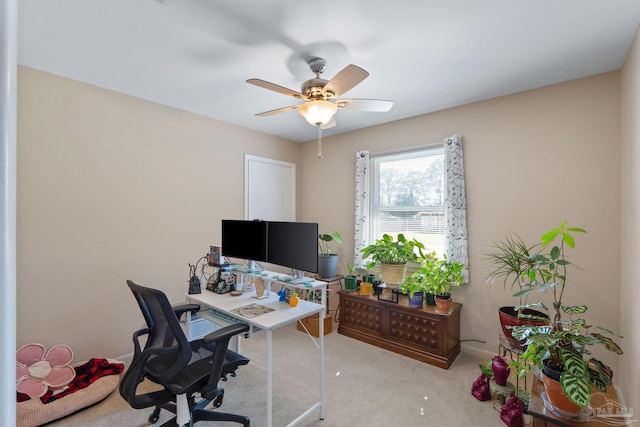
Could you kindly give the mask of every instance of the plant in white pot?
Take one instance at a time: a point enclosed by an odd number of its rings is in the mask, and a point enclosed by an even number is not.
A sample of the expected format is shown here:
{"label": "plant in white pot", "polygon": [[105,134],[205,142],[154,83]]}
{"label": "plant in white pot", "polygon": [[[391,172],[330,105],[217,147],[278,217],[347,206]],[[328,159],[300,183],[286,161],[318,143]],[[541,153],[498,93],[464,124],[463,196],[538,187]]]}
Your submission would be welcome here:
{"label": "plant in white pot", "polygon": [[422,251],[426,247],[415,238],[410,240],[400,233],[395,240],[391,235],[385,234],[373,244],[367,246],[361,250],[364,259],[369,258],[381,265],[382,275],[382,279],[386,285],[398,286],[403,283],[406,273],[406,266],[408,262],[414,262],[424,255]]}
{"label": "plant in white pot", "polygon": [[318,259],[318,273],[321,278],[330,278],[334,276],[336,272],[338,261],[338,254],[334,253],[331,246],[332,241],[338,244],[342,244],[342,238],[339,232],[336,231],[331,234],[319,234],[318,239],[318,246],[319,250]]}

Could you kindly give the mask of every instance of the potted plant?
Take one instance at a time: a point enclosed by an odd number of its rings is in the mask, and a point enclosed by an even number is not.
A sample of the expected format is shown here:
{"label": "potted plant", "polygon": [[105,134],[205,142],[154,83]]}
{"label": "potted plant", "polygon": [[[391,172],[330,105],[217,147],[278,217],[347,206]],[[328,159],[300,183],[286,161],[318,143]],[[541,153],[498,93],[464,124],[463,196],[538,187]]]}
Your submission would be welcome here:
{"label": "potted plant", "polygon": [[428,253],[423,253],[419,256],[420,266],[412,275],[405,278],[400,286],[400,291],[405,294],[409,294],[409,307],[422,308],[425,294],[430,290],[428,283],[432,274],[431,270],[433,263],[437,258],[434,252],[426,252]]}
{"label": "potted plant", "polygon": [[[533,292],[553,291],[553,306],[550,311],[543,303],[527,304],[544,310],[550,314],[547,324],[541,326],[528,324],[514,327],[512,331],[514,337],[525,341],[527,347],[523,355],[524,359],[532,362],[532,366],[538,366],[542,371],[541,375],[548,398],[552,405],[570,414],[576,414],[590,403],[592,392],[591,387],[604,392],[611,383],[612,375],[611,369],[599,360],[591,356],[587,346],[599,345],[616,354],[622,354],[622,350],[610,336],[617,336],[605,328],[590,325],[584,318],[574,318],[587,312],[588,307],[584,305],[564,305],[562,300],[567,282],[567,267],[573,265],[565,258],[565,247],[575,248],[574,233],[586,233],[582,228],[569,228],[564,221],[560,226],[544,234],[541,239],[543,249],[550,246],[558,239],[560,243],[553,245],[548,254],[538,254],[537,276],[524,285],[524,289],[515,295],[524,296]],[[569,320],[562,320],[562,314],[569,315]]]}
{"label": "potted plant", "polygon": [[362,276],[362,280],[360,284],[360,295],[371,295],[373,292],[373,282],[375,278],[374,274],[370,274],[370,270],[377,264],[374,262],[370,262],[366,264],[360,269],[364,270],[364,275]]}
{"label": "potted plant", "polygon": [[426,275],[419,270],[410,276],[406,277],[400,287],[401,292],[409,295],[408,306],[415,308],[422,308],[423,306],[424,294],[427,288],[426,285]]}
{"label": "potted plant", "polygon": [[441,259],[436,258],[428,263],[429,271],[429,276],[427,284],[429,292],[435,294],[436,312],[440,314],[449,314],[453,301],[451,293],[454,288],[458,287],[462,284],[464,279],[463,272],[465,265],[456,261],[450,261],[445,256]]}
{"label": "potted plant", "polygon": [[423,244],[415,239],[408,240],[401,232],[395,240],[391,235],[385,234],[373,244],[367,246],[361,250],[364,259],[370,258],[374,261],[381,264],[382,276],[383,281],[388,285],[400,285],[404,280],[406,273],[406,263],[418,260],[418,257],[422,255]]}
{"label": "potted plant", "polygon": [[357,281],[358,279],[356,274],[357,266],[353,265],[346,261],[344,261],[348,271],[348,275],[344,278],[345,282],[345,290],[348,292],[355,292],[357,288]]}
{"label": "potted plant", "polygon": [[624,352],[610,336],[621,338],[605,328],[589,325],[585,319],[572,317],[587,313],[588,307],[582,304],[581,306],[562,306],[561,311],[572,318],[565,321],[553,322],[545,326],[526,325],[514,327],[513,336],[526,340],[527,347],[524,354],[526,360],[532,361],[532,366],[538,366],[542,371],[541,377],[551,404],[567,413],[576,414],[589,404],[592,394],[592,387],[603,392],[610,386],[613,374],[609,367],[591,355],[587,347],[599,344],[618,355]]}
{"label": "potted plant", "polygon": [[334,241],[339,244],[343,242],[341,236],[337,231],[330,234],[318,234],[318,246],[319,250],[318,261],[318,273],[321,278],[330,278],[334,276],[337,268],[338,258],[338,254],[332,253],[331,242]]}
{"label": "potted plant", "polygon": [[540,243],[529,247],[518,235],[513,233],[506,236],[503,241],[494,241],[492,245],[493,250],[486,255],[492,267],[487,279],[492,284],[499,279],[502,279],[504,289],[509,285],[519,298],[519,305],[501,306],[498,313],[503,334],[510,345],[515,349],[524,350],[524,341],[519,341],[512,337],[511,327],[526,324],[534,324],[541,325],[546,324],[547,315],[540,311],[526,307],[526,295],[518,293],[537,279],[540,262],[547,258],[540,254]]}

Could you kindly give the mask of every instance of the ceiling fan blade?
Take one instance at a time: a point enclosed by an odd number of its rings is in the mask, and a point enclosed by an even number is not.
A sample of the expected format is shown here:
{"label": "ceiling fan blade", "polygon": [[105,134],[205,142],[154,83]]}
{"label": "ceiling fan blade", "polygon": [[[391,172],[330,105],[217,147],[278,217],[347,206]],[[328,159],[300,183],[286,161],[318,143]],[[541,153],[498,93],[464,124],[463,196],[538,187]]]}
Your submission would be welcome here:
{"label": "ceiling fan blade", "polygon": [[273,115],[282,113],[294,110],[296,110],[300,107],[297,104],[296,106],[292,106],[280,108],[263,112],[255,114],[257,115],[255,116],[259,116],[261,117]]}
{"label": "ceiling fan blade", "polygon": [[333,77],[324,87],[322,91],[323,93],[332,92],[334,97],[342,95],[354,87],[366,78],[368,77],[369,73],[360,67],[350,64]]}
{"label": "ceiling fan blade", "polygon": [[328,129],[333,127],[336,126],[335,116],[333,117],[332,117],[330,121],[324,125],[320,125],[320,128],[323,129]]}
{"label": "ceiling fan blade", "polygon": [[270,90],[286,95],[301,99],[306,99],[306,96],[298,92],[288,88],[256,78],[252,78],[245,81],[250,84]]}
{"label": "ceiling fan blade", "polygon": [[390,110],[393,105],[393,101],[384,100],[366,99],[342,99],[340,100],[336,100],[335,102],[339,109],[344,109],[365,111],[378,112],[386,112]]}

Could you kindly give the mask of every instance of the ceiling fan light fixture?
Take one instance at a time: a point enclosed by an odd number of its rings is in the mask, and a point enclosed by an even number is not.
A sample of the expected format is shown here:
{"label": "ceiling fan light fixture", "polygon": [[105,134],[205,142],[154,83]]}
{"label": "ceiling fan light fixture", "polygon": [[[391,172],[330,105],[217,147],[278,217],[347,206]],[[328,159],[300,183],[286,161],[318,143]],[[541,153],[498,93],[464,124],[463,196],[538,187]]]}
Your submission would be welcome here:
{"label": "ceiling fan light fixture", "polygon": [[299,106],[298,110],[301,116],[305,118],[307,122],[315,126],[320,126],[329,123],[336,113],[338,108],[336,104],[330,101],[324,100],[311,100]]}

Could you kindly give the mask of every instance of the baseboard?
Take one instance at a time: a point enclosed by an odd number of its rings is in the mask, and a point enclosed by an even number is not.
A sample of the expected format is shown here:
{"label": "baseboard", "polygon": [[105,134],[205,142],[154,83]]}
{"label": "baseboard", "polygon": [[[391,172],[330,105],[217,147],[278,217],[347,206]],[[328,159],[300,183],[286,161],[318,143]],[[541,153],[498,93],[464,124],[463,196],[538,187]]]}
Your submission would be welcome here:
{"label": "baseboard", "polygon": [[132,362],[134,353],[132,352],[116,357],[115,359],[124,363],[126,365],[124,366],[129,366],[131,363]]}
{"label": "baseboard", "polygon": [[469,354],[482,359],[486,359],[488,361],[492,360],[493,357],[497,355],[497,353],[476,347],[470,344],[461,343],[461,351],[467,354]]}

